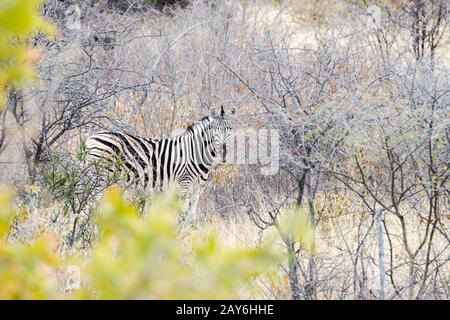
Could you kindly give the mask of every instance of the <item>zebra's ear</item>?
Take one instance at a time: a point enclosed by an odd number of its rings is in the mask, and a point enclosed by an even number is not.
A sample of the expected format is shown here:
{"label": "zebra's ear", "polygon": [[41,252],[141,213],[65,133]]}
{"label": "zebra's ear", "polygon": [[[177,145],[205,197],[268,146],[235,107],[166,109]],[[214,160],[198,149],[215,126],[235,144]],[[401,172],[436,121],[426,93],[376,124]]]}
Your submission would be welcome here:
{"label": "zebra's ear", "polygon": [[216,117],[217,115],[217,113],[215,109],[213,108],[211,108],[210,113],[212,117]]}
{"label": "zebra's ear", "polygon": [[236,112],[235,108],[231,108],[230,110],[230,114],[233,115],[235,115],[235,111]]}

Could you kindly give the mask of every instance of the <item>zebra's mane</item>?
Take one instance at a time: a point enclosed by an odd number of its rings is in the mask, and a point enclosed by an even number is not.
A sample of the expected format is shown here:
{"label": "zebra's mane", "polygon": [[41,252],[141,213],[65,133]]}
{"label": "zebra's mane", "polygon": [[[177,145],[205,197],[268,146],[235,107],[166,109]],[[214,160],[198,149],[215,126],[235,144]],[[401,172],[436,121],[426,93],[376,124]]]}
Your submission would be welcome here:
{"label": "zebra's mane", "polygon": [[198,121],[191,124],[186,128],[185,133],[192,132],[195,127],[205,123],[207,122],[211,122],[212,118],[209,116],[205,116]]}

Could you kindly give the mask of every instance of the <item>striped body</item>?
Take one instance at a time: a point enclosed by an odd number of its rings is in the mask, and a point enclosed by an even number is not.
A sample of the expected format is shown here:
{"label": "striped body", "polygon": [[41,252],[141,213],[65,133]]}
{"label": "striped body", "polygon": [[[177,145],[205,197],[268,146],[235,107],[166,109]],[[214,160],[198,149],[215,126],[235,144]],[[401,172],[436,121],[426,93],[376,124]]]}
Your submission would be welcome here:
{"label": "striped body", "polygon": [[86,141],[86,149],[90,163],[98,161],[104,169],[103,174],[118,174],[120,180],[128,186],[132,185],[148,190],[162,190],[172,183],[177,183],[183,194],[191,191],[194,185],[207,180],[214,165],[224,156],[231,140],[231,130],[226,120],[222,117],[206,117],[197,123],[191,126],[182,135],[164,139],[152,139],[134,136],[127,133],[115,131],[101,131],[89,137]]}

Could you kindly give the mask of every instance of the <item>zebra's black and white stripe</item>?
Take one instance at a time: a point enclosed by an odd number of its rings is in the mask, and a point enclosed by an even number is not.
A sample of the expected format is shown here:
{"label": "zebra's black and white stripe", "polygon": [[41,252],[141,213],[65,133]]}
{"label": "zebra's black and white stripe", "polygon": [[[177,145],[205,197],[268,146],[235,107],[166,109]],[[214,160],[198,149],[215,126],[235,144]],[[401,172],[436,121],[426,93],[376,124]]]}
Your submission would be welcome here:
{"label": "zebra's black and white stripe", "polygon": [[188,127],[183,134],[171,138],[159,139],[151,139],[132,135],[124,132],[114,131],[101,131],[89,137],[86,141],[86,151],[90,162],[101,162],[105,173],[117,174],[128,185],[142,186],[145,190],[162,190],[172,183],[177,183],[183,193],[189,193],[192,189],[193,185],[207,180],[214,165],[220,161],[225,162],[226,152],[231,146],[231,128],[229,124],[229,119],[222,106],[219,114],[213,114]]}

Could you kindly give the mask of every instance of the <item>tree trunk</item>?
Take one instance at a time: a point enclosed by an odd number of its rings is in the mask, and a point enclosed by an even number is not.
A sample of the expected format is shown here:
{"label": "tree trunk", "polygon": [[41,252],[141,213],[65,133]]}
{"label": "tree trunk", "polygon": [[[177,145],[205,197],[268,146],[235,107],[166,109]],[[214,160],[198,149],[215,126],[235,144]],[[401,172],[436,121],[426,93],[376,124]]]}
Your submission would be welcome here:
{"label": "tree trunk", "polygon": [[296,259],[295,249],[294,244],[292,241],[288,247],[287,245],[288,265],[288,273],[289,283],[291,291],[291,299],[294,300],[300,300],[301,297],[300,292],[300,286],[298,280],[298,265]]}
{"label": "tree trunk", "polygon": [[384,259],[384,242],[381,216],[382,212],[382,208],[378,208],[375,213],[375,220],[378,250],[379,275],[379,299],[384,300],[385,298],[385,292],[386,282],[385,278]]}

